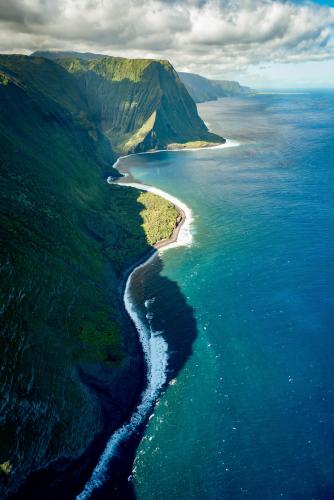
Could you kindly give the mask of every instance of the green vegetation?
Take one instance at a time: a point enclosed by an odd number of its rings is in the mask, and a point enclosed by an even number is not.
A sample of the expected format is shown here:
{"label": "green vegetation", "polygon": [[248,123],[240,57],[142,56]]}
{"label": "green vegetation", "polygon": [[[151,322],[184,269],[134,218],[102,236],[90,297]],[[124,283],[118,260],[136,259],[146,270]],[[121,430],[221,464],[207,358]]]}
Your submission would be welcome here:
{"label": "green vegetation", "polygon": [[179,72],[180,79],[186,87],[189,93],[195,102],[201,102],[215,100],[221,97],[250,94],[252,89],[241,85],[237,82],[224,80],[211,80],[199,75],[191,73]]}
{"label": "green vegetation", "polygon": [[106,80],[115,82],[124,80],[128,80],[134,82],[141,82],[145,71],[152,62],[150,59],[128,59],[117,57],[107,57],[84,61],[80,58],[71,58],[64,60],[66,61],[65,65],[71,73],[86,72],[92,71]]}
{"label": "green vegetation", "polygon": [[142,225],[149,245],[153,246],[159,241],[167,239],[172,235],[176,225],[176,221],[178,221],[180,217],[180,213],[174,204],[150,192],[143,192],[139,195],[138,200],[145,208],[140,213],[143,219],[143,223]]}
{"label": "green vegetation", "polygon": [[[0,460],[6,481],[0,479],[0,494],[2,498],[30,472],[61,456],[81,454],[102,425],[101,409],[96,399],[80,380],[77,366],[98,384],[107,379],[121,380],[122,369],[128,372],[132,354],[125,344],[127,324],[119,307],[118,290],[120,276],[127,267],[148,249],[152,241],[171,231],[173,213],[176,221],[177,211],[167,211],[165,234],[161,225],[167,205],[164,200],[151,206],[151,197],[143,196],[136,190],[105,183],[105,175],[119,175],[110,166],[116,158],[81,96],[75,78],[59,65],[48,60],[21,56],[0,56],[0,68],[5,84],[0,85],[0,232],[1,286],[0,339],[1,357],[0,396],[3,403],[0,430]],[[124,395],[118,395],[122,389],[115,384],[114,395],[116,406],[124,403]],[[136,385],[135,379],[126,394],[129,404]],[[155,234],[147,224],[160,221]]]}
{"label": "green vegetation", "polygon": [[0,464],[0,473],[7,475],[11,473],[12,467],[10,463],[10,461],[6,461]]}
{"label": "green vegetation", "polygon": [[[109,232],[105,238],[105,249],[108,253],[112,253],[113,262],[116,270],[119,271],[125,267],[129,267],[134,260],[151,246],[161,239],[168,238],[173,232],[179,217],[179,212],[170,202],[160,197],[148,192],[141,192],[132,188],[126,188],[122,186],[110,185],[112,193],[113,208],[117,216],[117,225],[122,228],[122,231]],[[130,214],[137,213],[139,216],[135,218]]]}
{"label": "green vegetation", "polygon": [[[108,205],[108,186],[103,181],[103,172],[109,167],[87,130],[82,127],[77,117],[59,104],[64,98],[65,91],[55,99],[36,88],[25,74],[33,74],[36,62],[30,58],[0,57],[1,70],[8,71],[10,82],[5,86],[0,86],[0,158],[1,166],[0,191],[1,317],[1,369],[0,391],[3,404],[0,431],[0,461],[10,460],[14,477],[52,458],[48,451],[54,448],[54,455],[79,450],[87,444],[101,424],[99,411],[75,373],[76,360],[85,347],[80,336],[81,327],[88,315],[94,323],[97,305],[107,310],[111,321],[116,321],[117,313],[111,306],[116,293],[116,277],[107,282],[106,273],[108,258],[100,241],[91,234],[90,220]],[[49,79],[56,81],[59,72],[66,73],[56,65],[46,61],[45,81],[42,77],[43,62],[37,64],[41,90]],[[81,437],[74,437],[74,421],[79,421],[81,412],[85,413],[86,428]],[[59,435],[58,420],[69,422]],[[107,228],[107,219],[101,223]]]}
{"label": "green vegetation", "polygon": [[[108,138],[114,150],[119,154],[165,148],[171,143],[186,143],[192,141],[201,141],[220,143],[224,141],[221,137],[208,131],[204,123],[198,114],[196,106],[174,69],[168,61],[144,59],[128,59],[106,56],[79,54],[57,53],[57,63],[74,76],[87,103],[90,115],[96,124]],[[54,53],[41,53],[54,59]]]}
{"label": "green vegetation", "polygon": [[0,74],[0,85],[8,85],[9,81],[10,81],[7,75],[5,75],[1,73]]}
{"label": "green vegetation", "polygon": [[173,143],[168,145],[167,149],[171,150],[180,149],[194,149],[217,146],[217,143],[204,141],[198,141],[200,140],[196,141],[190,141],[186,143]]}
{"label": "green vegetation", "polygon": [[119,328],[116,322],[110,320],[109,311],[98,310],[92,315],[91,319],[88,318],[82,321],[79,337],[84,346],[79,358],[78,359],[82,361],[87,360],[93,361],[100,360],[112,366],[116,362],[120,362],[123,355],[121,345],[121,341],[119,333]]}

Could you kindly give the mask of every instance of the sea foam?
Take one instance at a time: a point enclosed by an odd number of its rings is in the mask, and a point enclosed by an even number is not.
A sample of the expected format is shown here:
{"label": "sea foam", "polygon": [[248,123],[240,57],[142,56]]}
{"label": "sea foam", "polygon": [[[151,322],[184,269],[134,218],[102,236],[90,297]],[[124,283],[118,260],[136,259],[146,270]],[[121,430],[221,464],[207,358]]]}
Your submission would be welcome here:
{"label": "sea foam", "polygon": [[[168,347],[167,343],[163,338],[160,332],[154,331],[150,326],[148,327],[141,319],[131,299],[130,287],[133,276],[136,270],[146,265],[148,261],[135,268],[130,275],[127,281],[124,294],[124,301],[125,307],[134,324],[137,329],[144,354],[147,368],[147,377],[146,388],[142,394],[140,403],[135,410],[129,421],[117,430],[110,438],[89,480],[86,484],[84,490],[77,496],[77,500],[84,500],[90,497],[95,489],[102,486],[107,476],[110,461],[117,451],[122,442],[129,438],[133,433],[145,420],[152,408],[162,388],[167,380],[168,352]],[[155,256],[153,255],[149,260]]]}

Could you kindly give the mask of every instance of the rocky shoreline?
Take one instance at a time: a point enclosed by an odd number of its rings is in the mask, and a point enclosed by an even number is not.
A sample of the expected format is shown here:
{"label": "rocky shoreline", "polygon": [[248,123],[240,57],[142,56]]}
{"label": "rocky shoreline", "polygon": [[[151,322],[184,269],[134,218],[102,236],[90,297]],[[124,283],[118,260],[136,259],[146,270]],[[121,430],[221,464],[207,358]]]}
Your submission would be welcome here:
{"label": "rocky shoreline", "polygon": [[[91,477],[77,498],[83,500],[89,498],[96,489],[101,487],[104,482],[111,461],[118,452],[119,447],[131,439],[133,434],[137,431],[142,428],[148,418],[155,401],[150,394],[146,400],[145,392],[150,376],[150,363],[147,358],[147,353],[143,339],[141,330],[129,309],[129,303],[128,290],[133,273],[137,269],[142,268],[150,263],[152,259],[161,250],[176,243],[179,237],[180,231],[186,220],[186,212],[179,206],[174,204],[178,211],[178,215],[175,226],[170,237],[159,241],[149,249],[130,266],[126,270],[122,275],[118,289],[119,293],[119,299],[122,303],[122,309],[127,315],[141,342],[140,354],[146,362],[144,369],[146,382],[143,385],[139,404],[135,406],[132,415],[125,420],[122,426],[115,430],[109,439],[103,452],[95,468]],[[127,182],[130,176],[123,176],[121,185],[145,191],[154,191],[155,188],[141,184]],[[160,386],[159,383],[156,388],[157,396],[165,384],[166,378],[163,374]],[[170,196],[166,193],[155,193],[161,196],[166,195],[165,199],[169,200]],[[108,177],[108,183],[113,183]],[[124,468],[128,474],[128,468]],[[168,356],[166,352],[166,361]],[[136,448],[132,447],[132,451]]]}
{"label": "rocky shoreline", "polygon": [[146,368],[144,362],[143,351],[139,341],[137,329],[126,311],[124,304],[124,294],[127,281],[134,269],[148,261],[164,247],[177,241],[180,229],[185,220],[185,213],[177,206],[180,215],[170,238],[158,242],[137,259],[122,274],[119,282],[118,293],[118,301],[122,319],[123,329],[126,333],[122,339],[124,349],[126,353],[124,366],[112,373],[108,370],[108,380],[104,376],[104,387],[101,386],[101,377],[98,384],[96,378],[79,369],[79,377],[89,390],[93,391],[100,405],[104,424],[102,431],[98,433],[83,454],[77,458],[73,457],[62,457],[43,468],[32,473],[21,486],[18,491],[9,497],[16,500],[31,498],[38,500],[43,498],[47,495],[50,500],[58,498],[61,492],[64,500],[72,500],[84,485],[101,454],[109,437],[130,418],[139,401],[145,386]]}

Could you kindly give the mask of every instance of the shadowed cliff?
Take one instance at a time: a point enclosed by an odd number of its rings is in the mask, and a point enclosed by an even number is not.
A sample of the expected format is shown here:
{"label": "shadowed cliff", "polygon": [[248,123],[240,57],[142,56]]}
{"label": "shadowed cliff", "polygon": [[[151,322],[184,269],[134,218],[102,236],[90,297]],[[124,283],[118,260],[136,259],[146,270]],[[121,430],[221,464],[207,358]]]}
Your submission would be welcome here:
{"label": "shadowed cliff", "polygon": [[[192,345],[198,334],[192,307],[188,305],[177,283],[170,280],[162,275],[163,263],[157,254],[154,260],[149,266],[137,271],[134,281],[134,295],[139,300],[144,297],[149,298],[155,296],[154,311],[154,329],[159,328],[169,347],[169,358],[167,379],[165,389],[168,385],[169,381],[176,377],[188,358],[192,353]],[[62,498],[66,500],[73,500],[78,493],[82,490],[104,448],[106,440],[109,436],[107,425],[103,433],[99,436],[78,460],[72,461],[61,460],[46,470],[35,473],[29,479],[12,499],[17,500],[43,500],[47,498],[51,500]],[[119,500],[130,500],[136,498],[132,482],[128,480],[132,472],[133,461],[145,427],[145,421],[129,439],[123,442],[110,462],[109,470],[102,487],[94,491],[92,498],[99,500],[106,500],[111,498]],[[173,306],[176,315],[171,314],[171,297]],[[127,383],[123,381],[122,390],[127,390]],[[106,380],[105,390],[109,386]],[[164,312],[164,308],[168,309],[168,313]]]}
{"label": "shadowed cliff", "polygon": [[150,149],[163,149],[172,145],[196,142],[200,145],[207,143],[223,143],[224,139],[210,132],[198,114],[196,106],[172,65],[167,60],[129,59],[117,57],[92,55],[87,54],[40,52],[36,53],[53,59],[77,79],[81,94],[87,105],[94,121],[110,141],[114,150],[121,154],[143,151]]}
{"label": "shadowed cliff", "polygon": [[132,412],[143,386],[144,366],[137,333],[125,313],[119,298],[119,289],[125,269],[148,250],[153,243],[166,235],[159,230],[170,231],[179,215],[170,203],[149,193],[141,195],[138,191],[105,183],[106,176],[119,174],[111,166],[116,156],[101,126],[80,90],[77,78],[60,65],[41,57],[0,56],[0,253],[1,257],[0,294],[1,298],[0,325],[1,360],[0,379],[1,412],[0,417],[0,494],[3,499],[14,493],[28,476],[32,478],[23,487],[17,498],[30,498],[29,487],[33,484],[33,498],[59,497],[59,485],[68,487],[67,493],[62,490],[62,496],[68,498],[84,484],[110,434]]}
{"label": "shadowed cliff", "polygon": [[252,93],[252,89],[248,87],[240,85],[238,82],[226,80],[215,80],[209,79],[197,74],[183,72],[179,72],[180,79],[183,82],[194,101],[198,103],[208,101],[216,100],[222,97],[248,95]]}

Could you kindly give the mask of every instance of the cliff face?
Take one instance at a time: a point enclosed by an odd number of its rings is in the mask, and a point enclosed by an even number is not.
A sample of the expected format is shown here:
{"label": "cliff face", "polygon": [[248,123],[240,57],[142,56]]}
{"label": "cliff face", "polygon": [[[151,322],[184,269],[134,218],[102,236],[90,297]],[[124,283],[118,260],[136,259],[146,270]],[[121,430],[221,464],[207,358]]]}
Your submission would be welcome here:
{"label": "cliff face", "polygon": [[111,433],[132,409],[142,384],[143,364],[137,336],[120,306],[118,293],[121,275],[127,267],[150,247],[153,232],[145,233],[145,221],[150,220],[150,210],[155,210],[152,220],[164,220],[169,207],[163,199],[153,204],[151,198],[124,187],[110,186],[104,181],[107,175],[119,175],[111,166],[119,152],[139,151],[192,141],[222,142],[221,138],[208,132],[198,114],[194,103],[169,62],[98,57],[93,60],[86,54],[84,60],[71,57],[52,61],[42,57],[0,56],[0,243],[1,277],[0,341],[1,349],[0,378],[0,497],[5,498],[16,490],[31,473],[60,459],[79,457],[99,432]]}
{"label": "cliff face", "polygon": [[[148,204],[133,190],[107,184],[104,179],[107,174],[117,175],[110,165],[116,158],[108,143],[90,116],[90,112],[79,92],[76,79],[59,65],[45,59],[20,56],[0,56],[0,236],[1,282],[0,338],[1,352],[0,375],[0,498],[7,498],[30,473],[60,458],[80,456],[99,431],[111,432],[132,409],[142,382],[142,358],[138,346],[137,335],[122,312],[118,297],[120,275],[126,267],[149,248],[148,239],[141,226]],[[162,203],[158,209],[165,213],[166,206]]]}
{"label": "cliff face", "polygon": [[201,102],[215,100],[221,97],[235,96],[246,95],[252,92],[250,88],[240,85],[237,81],[219,80],[211,80],[199,75],[190,73],[180,72],[179,73],[180,78],[186,87],[189,93],[195,102]]}
{"label": "cliff face", "polygon": [[147,150],[166,148],[171,144],[197,141],[213,143],[220,143],[225,140],[209,131],[198,114],[196,106],[174,69],[168,61],[144,60],[134,60],[107,56],[92,59],[67,57],[57,59],[58,63],[77,79],[82,95],[88,104],[91,115],[95,122],[109,139],[114,150],[122,154]]}

